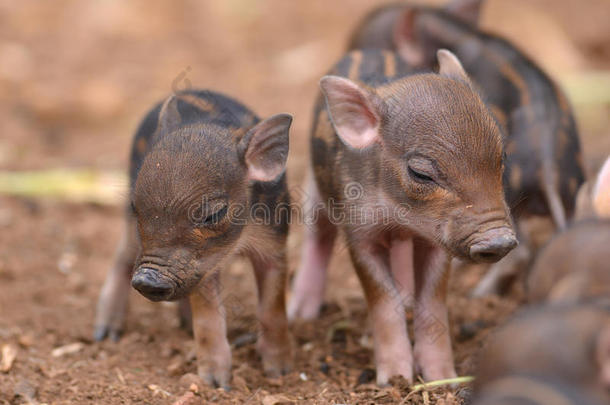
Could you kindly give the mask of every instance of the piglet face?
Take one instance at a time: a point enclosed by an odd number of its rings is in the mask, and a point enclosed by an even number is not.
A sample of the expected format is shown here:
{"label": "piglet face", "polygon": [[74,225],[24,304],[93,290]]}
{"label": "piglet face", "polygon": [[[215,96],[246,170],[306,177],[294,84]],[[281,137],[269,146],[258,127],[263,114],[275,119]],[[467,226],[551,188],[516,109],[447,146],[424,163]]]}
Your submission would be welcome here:
{"label": "piglet face", "polygon": [[379,182],[380,191],[395,205],[406,206],[409,217],[403,223],[415,233],[442,245],[454,255],[476,261],[494,262],[500,259],[515,247],[517,243],[504,197],[502,178],[503,170],[503,148],[500,130],[481,100],[473,90],[461,65],[455,56],[447,51],[439,51],[440,75],[420,75],[373,90],[342,78],[328,77],[321,82],[335,130],[344,143],[365,153],[376,153],[380,162],[383,181]]}
{"label": "piglet face", "polygon": [[[138,174],[132,197],[132,208],[136,219],[141,248],[132,279],[132,286],[152,301],[175,300],[187,295],[203,278],[216,272],[239,247],[240,237],[249,220],[249,188],[252,181],[273,181],[283,174],[288,147],[288,131],[292,117],[282,114],[264,120],[239,137],[222,127],[208,124],[181,126],[179,117],[170,117],[178,113],[170,98],[161,110],[159,127],[166,131],[146,157]],[[174,128],[168,127],[167,122],[174,122]]]}
{"label": "piglet face", "polygon": [[[231,144],[222,140],[231,138],[220,128],[185,128],[161,141],[145,159],[135,184],[132,207],[136,218],[141,245],[141,250],[131,284],[150,300],[167,300],[180,298],[189,292],[200,280],[203,275],[217,268],[219,263],[232,252],[245,224],[243,208],[248,207],[246,169],[241,165]],[[199,142],[190,142],[189,138],[195,139],[199,138]]]}

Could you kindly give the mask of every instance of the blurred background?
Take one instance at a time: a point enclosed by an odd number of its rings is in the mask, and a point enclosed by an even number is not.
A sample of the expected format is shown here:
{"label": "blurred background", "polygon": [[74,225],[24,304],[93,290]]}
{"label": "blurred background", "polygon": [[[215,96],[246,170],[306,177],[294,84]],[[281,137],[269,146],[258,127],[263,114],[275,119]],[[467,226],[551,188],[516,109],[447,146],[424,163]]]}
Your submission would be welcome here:
{"label": "blurred background", "polygon": [[[34,390],[33,398],[60,403],[113,402],[146,398],[151,403],[166,403],[183,388],[178,378],[195,369],[189,354],[188,337],[166,326],[176,324],[172,308],[136,298],[127,337],[118,346],[91,343],[94,304],[122,228],[122,203],[125,196],[127,158],[132,136],[145,111],[173,91],[190,87],[215,89],[237,98],[263,117],[284,111],[294,115],[289,162],[289,182],[294,186],[301,184],[308,162],[308,134],[317,81],[343,53],[349,34],[361,17],[384,1],[188,0],[173,1],[145,0],[89,0],[23,1],[0,0],[0,344],[12,344],[17,350],[16,360],[5,375],[0,374],[0,402],[11,403],[22,382]],[[588,171],[592,173],[610,152],[610,0],[490,0],[484,6],[481,27],[510,39],[552,76],[567,93],[577,116]],[[331,281],[332,300],[341,310],[316,325],[324,331],[351,311],[364,320],[365,312],[357,282],[344,257],[335,258]],[[498,299],[475,305],[455,295],[453,322],[483,319],[492,325],[515,308],[518,298]],[[372,359],[365,344],[353,349],[360,354],[346,363],[327,389],[339,400]],[[244,385],[233,394],[242,400],[258,383],[269,393],[284,392],[283,387],[267,383],[254,369],[253,352],[247,347],[236,355],[251,365],[241,376]],[[456,343],[460,373],[472,371],[469,357],[480,343],[480,338]],[[252,294],[251,276],[238,264],[232,271],[233,281]],[[318,389],[319,381],[299,382],[298,375],[288,396]],[[290,241],[291,269],[296,266],[300,236],[297,228]],[[52,349],[75,343],[82,345],[68,357],[51,355]],[[328,347],[321,344],[319,350],[303,356],[302,367],[307,368],[306,359],[328,355]],[[299,329],[300,345],[315,339],[315,331]],[[457,290],[470,288],[473,278],[457,283]],[[37,171],[25,181],[18,174]],[[126,388],[125,382],[137,382],[137,388]],[[350,298],[357,302],[345,309]],[[73,174],[86,171],[84,178]]]}
{"label": "blurred background", "polygon": [[[90,166],[102,169],[124,169],[132,134],[139,120],[152,104],[165,97],[175,88],[193,87],[212,88],[237,97],[263,116],[286,110],[295,116],[293,157],[299,157],[306,142],[312,102],[317,90],[316,81],[341,56],[349,33],[359,19],[379,1],[269,1],[232,0],[216,1],[51,1],[0,1],[0,134],[0,167],[7,169],[31,169]],[[587,137],[608,127],[608,88],[590,84],[596,73],[603,74],[605,87],[610,66],[610,8],[608,0],[491,0],[484,6],[481,27],[510,39],[552,75],[568,92],[577,111],[586,151],[591,151]],[[291,158],[293,178],[301,175],[303,162]]]}

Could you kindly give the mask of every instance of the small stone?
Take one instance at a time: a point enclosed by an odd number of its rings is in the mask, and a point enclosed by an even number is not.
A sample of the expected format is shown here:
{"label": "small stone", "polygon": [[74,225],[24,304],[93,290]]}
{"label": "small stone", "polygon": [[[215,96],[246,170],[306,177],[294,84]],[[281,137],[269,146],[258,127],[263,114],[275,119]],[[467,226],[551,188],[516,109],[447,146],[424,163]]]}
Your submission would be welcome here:
{"label": "small stone", "polygon": [[1,349],[1,353],[0,372],[8,373],[12,367],[14,361],[17,355],[17,349],[14,345],[8,344],[4,344]]}
{"label": "small stone", "polygon": [[80,351],[84,348],[84,344],[80,342],[76,342],[70,344],[59,347],[52,350],[51,355],[54,357],[60,357],[65,355],[72,354],[76,353]]}
{"label": "small stone", "polygon": [[314,345],[312,342],[308,342],[302,345],[302,350],[305,351],[311,351],[313,349]]}
{"label": "small stone", "polygon": [[151,384],[147,386],[149,390],[150,390],[153,392],[153,396],[161,395],[163,397],[170,397],[171,395],[172,394],[155,384]]}

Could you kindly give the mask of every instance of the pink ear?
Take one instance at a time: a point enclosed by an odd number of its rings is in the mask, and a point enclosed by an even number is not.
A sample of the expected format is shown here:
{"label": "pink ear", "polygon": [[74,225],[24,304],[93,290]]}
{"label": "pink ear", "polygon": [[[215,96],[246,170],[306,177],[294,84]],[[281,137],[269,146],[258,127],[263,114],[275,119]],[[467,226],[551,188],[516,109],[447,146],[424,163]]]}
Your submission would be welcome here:
{"label": "pink ear", "polygon": [[247,132],[241,140],[238,147],[241,155],[248,168],[248,177],[252,180],[268,182],[275,179],[282,174],[285,170],[289,147],[289,129],[293,118],[288,114],[277,114],[260,122]]}
{"label": "pink ear", "polygon": [[437,51],[437,57],[439,65],[439,74],[447,77],[465,80],[465,81],[469,81],[468,76],[460,62],[458,58],[451,52],[445,49],[441,49]]}
{"label": "pink ear", "polygon": [[373,95],[350,80],[336,76],[324,76],[320,82],[320,86],[325,96],[331,120],[338,135],[345,144],[357,149],[365,148],[379,139],[379,132],[380,118],[372,101]]}
{"label": "pink ear", "polygon": [[393,38],[396,49],[401,58],[406,61],[409,65],[416,66],[420,66],[424,64],[424,52],[416,37],[415,26],[418,11],[410,7],[407,7],[405,11],[398,18],[393,29]]}
{"label": "pink ear", "polygon": [[484,0],[452,0],[449,4],[444,7],[449,13],[454,15],[463,21],[475,26],[478,22],[480,15],[481,8]]}
{"label": "pink ear", "polygon": [[605,217],[610,217],[610,157],[608,157],[603,166],[599,171],[593,192],[593,206],[598,216]]}

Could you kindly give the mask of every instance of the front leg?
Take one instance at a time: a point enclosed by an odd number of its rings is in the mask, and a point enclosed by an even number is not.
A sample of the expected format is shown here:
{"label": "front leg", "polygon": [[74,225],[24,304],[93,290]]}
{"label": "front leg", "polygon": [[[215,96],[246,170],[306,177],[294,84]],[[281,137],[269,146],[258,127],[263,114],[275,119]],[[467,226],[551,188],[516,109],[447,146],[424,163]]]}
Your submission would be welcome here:
{"label": "front leg", "polygon": [[136,235],[135,223],[132,217],[128,215],[125,225],[125,229],[118,247],[113,266],[108,274],[101,291],[97,306],[95,324],[94,339],[99,342],[107,337],[114,341],[118,340],[123,330],[128,304],[129,295],[131,290],[131,275],[139,247]]}
{"label": "front leg", "polygon": [[260,324],[260,331],[257,346],[262,359],[263,368],[267,376],[274,377],[287,373],[290,369],[292,357],[290,336],[286,314],[285,293],[287,277],[287,270],[286,259],[284,255],[275,258],[259,256],[253,253],[250,257],[254,270],[258,288],[258,297],[259,301],[258,316]]}
{"label": "front leg", "polygon": [[355,269],[363,287],[368,306],[370,319],[372,324],[375,358],[377,373],[377,384],[386,385],[392,376],[401,375],[411,383],[413,376],[413,357],[407,332],[404,306],[400,294],[394,285],[389,265],[388,249],[366,242],[351,242],[350,247],[350,252]]}
{"label": "front leg", "polygon": [[192,323],[197,355],[198,374],[208,385],[228,388],[231,378],[231,352],[226,333],[226,323],[224,310],[221,300],[220,283],[218,273],[203,280],[190,297],[191,308],[193,316]]}
{"label": "front leg", "polygon": [[415,287],[416,291],[414,313],[414,350],[415,358],[424,379],[428,381],[456,377],[453,358],[446,302],[450,263],[450,258],[445,251],[422,240],[416,240],[414,249]]}

